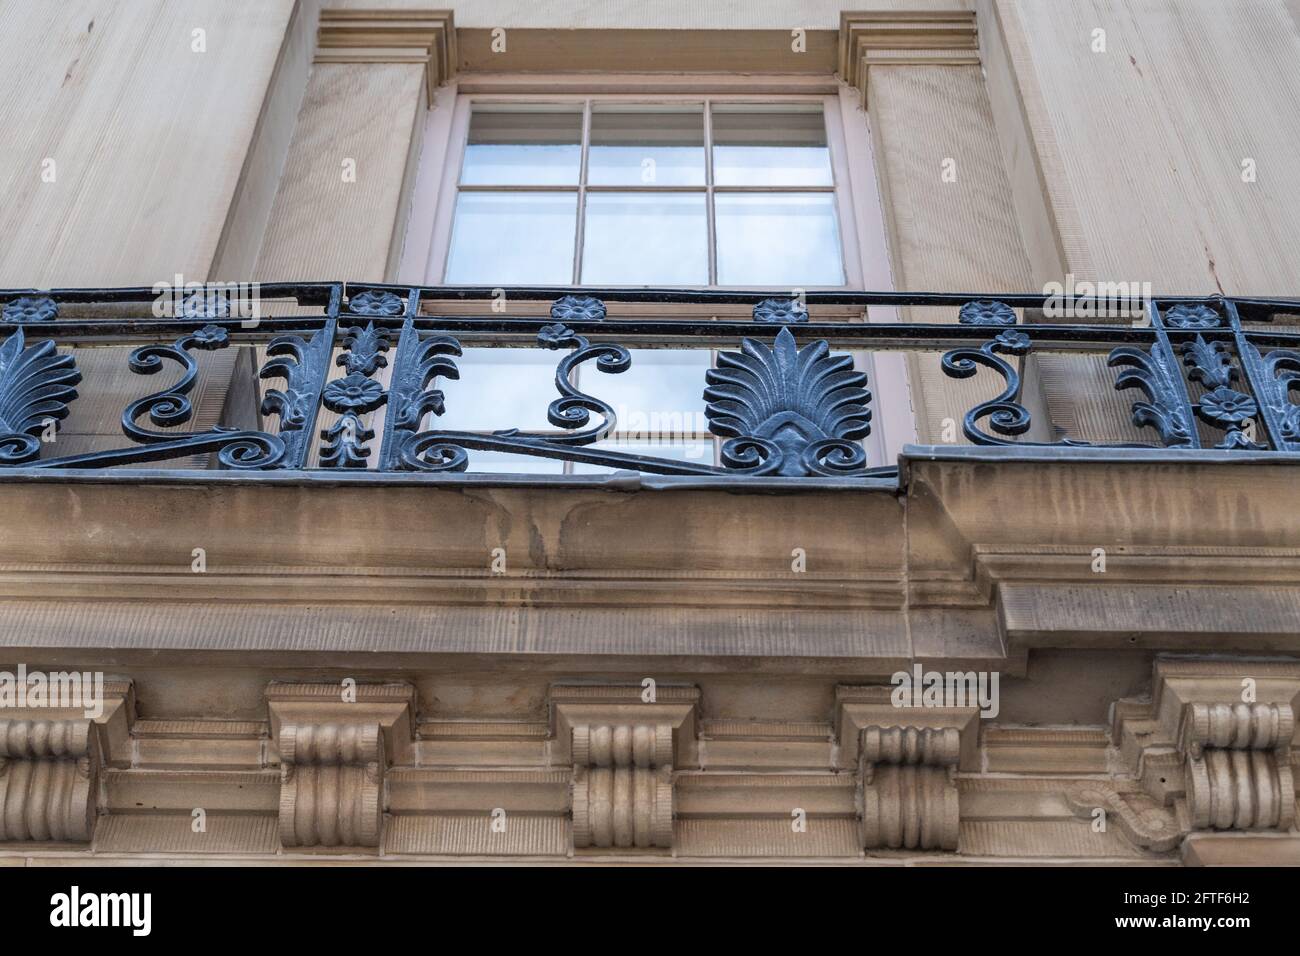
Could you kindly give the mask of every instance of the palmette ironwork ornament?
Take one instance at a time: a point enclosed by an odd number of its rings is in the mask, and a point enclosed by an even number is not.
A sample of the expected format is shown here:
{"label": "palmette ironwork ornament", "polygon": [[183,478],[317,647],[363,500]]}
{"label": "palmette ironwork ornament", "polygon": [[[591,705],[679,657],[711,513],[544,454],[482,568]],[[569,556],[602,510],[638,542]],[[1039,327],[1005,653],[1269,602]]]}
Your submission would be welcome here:
{"label": "palmette ironwork ornament", "polygon": [[1250,377],[1255,384],[1255,392],[1261,406],[1261,412],[1266,420],[1271,419],[1278,442],[1283,447],[1300,444],[1300,406],[1291,401],[1292,390],[1300,390],[1300,350],[1288,349],[1274,349],[1264,355],[1248,341],[1242,351],[1242,361],[1251,371]]}
{"label": "palmette ironwork ornament", "polygon": [[321,437],[324,441],[320,451],[320,462],[323,467],[332,468],[365,468],[371,451],[367,443],[375,437],[373,429],[365,426],[355,414],[348,413],[331,427],[321,431]]}
{"label": "palmette ironwork ornament", "polygon": [[763,465],[763,472],[785,476],[838,475],[858,472],[866,466],[865,452],[859,440],[869,434],[871,415],[866,373],[854,370],[852,356],[830,354],[828,343],[819,340],[799,349],[789,328],[780,330],[771,349],[755,339],[743,339],[740,352],[721,352],[716,368],[706,372],[706,413],[712,433],[731,438],[722,447],[722,462],[726,467],[748,469]]}
{"label": "palmette ironwork ornament", "polygon": [[1220,341],[1207,342],[1200,334],[1193,341],[1182,344],[1183,364],[1189,368],[1188,378],[1200,382],[1208,388],[1227,387],[1238,377],[1239,373],[1232,363],[1228,343]]}
{"label": "palmette ironwork ornament", "polygon": [[289,462],[299,466],[305,460],[311,424],[315,418],[323,387],[327,369],[326,363],[332,350],[332,329],[321,329],[309,337],[293,334],[278,336],[271,340],[267,349],[268,361],[260,368],[259,377],[264,379],[281,378],[285,383],[284,389],[267,389],[261,405],[262,415],[278,414],[280,419],[279,433],[287,448]]}
{"label": "palmette ironwork ornament", "polygon": [[25,343],[24,331],[20,326],[0,344],[0,465],[21,464],[39,458],[42,434],[52,422],[55,428],[69,414],[69,404],[79,396],[75,387],[82,379],[72,355],[58,353],[52,340],[39,340],[29,347]]}
{"label": "palmette ironwork ornament", "polygon": [[346,331],[344,339],[345,353],[337,357],[335,364],[345,367],[349,374],[373,375],[378,369],[387,367],[388,360],[385,354],[389,349],[389,341],[384,329],[377,329],[372,322],[364,327],[354,326]]}

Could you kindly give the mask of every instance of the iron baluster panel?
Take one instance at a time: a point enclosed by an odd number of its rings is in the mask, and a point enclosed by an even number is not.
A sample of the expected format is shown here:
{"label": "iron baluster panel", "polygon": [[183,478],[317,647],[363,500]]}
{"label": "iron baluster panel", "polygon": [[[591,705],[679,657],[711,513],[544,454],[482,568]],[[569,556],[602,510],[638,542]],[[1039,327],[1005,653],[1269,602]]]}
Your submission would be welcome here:
{"label": "iron baluster panel", "polygon": [[[550,303],[485,314],[481,307],[501,290],[328,283],[264,285],[263,294],[322,309],[318,315],[270,315],[247,327],[221,301],[189,296],[170,313],[142,319],[137,308],[155,296],[151,289],[0,290],[0,468],[104,468],[215,453],[220,468],[302,470],[319,435],[322,468],[419,472],[473,470],[473,451],[499,451],[654,474],[710,476],[853,477],[890,471],[868,468],[860,440],[870,432],[872,395],[846,350],[939,352],[945,373],[962,379],[988,370],[1002,378],[1001,393],[964,411],[964,434],[977,445],[1078,447],[1085,441],[1023,442],[1030,423],[1018,358],[1029,352],[1103,352],[1118,371],[1114,387],[1144,392],[1133,406],[1134,423],[1155,428],[1166,447],[1200,448],[1197,419],[1224,432],[1218,449],[1300,451],[1300,407],[1291,401],[1292,385],[1300,386],[1300,333],[1283,328],[1245,331],[1242,312],[1300,311],[1297,300],[1170,297],[1146,304],[1150,325],[1017,323],[1015,309],[1043,309],[1046,295],[813,292],[791,299],[758,292],[633,289],[506,289],[511,302]],[[709,431],[724,440],[721,466],[593,447],[616,432],[614,408],[601,394],[602,375],[626,372],[635,346],[719,348],[722,357],[700,384]],[[463,345],[524,345],[559,351],[547,417],[560,434],[506,428],[489,434],[420,428],[446,410],[438,379],[457,379]],[[127,446],[78,456],[41,458],[42,436],[65,420],[72,402],[87,400],[75,354],[58,347],[83,344],[132,344],[129,367],[140,375],[163,374],[173,382],[126,405],[121,414]],[[173,430],[192,419],[198,353],[238,344],[265,343],[269,354],[256,376],[280,381],[266,391],[260,410],[280,417],[278,432],[220,426],[190,435]],[[945,306],[959,313],[957,324],[917,324],[828,321],[821,309],[859,310],[877,305]],[[426,301],[480,303],[469,315],[420,314]],[[648,315],[609,316],[612,305],[654,306]],[[341,417],[332,427],[317,429],[321,406]],[[582,365],[601,373],[577,386],[574,373]],[[335,349],[344,374],[330,380]],[[673,317],[674,309],[691,309],[698,317]],[[1154,447],[1112,443],[1092,447]]]}
{"label": "iron baluster panel", "polygon": [[1133,402],[1132,421],[1138,427],[1154,427],[1165,447],[1199,448],[1200,442],[1193,420],[1192,406],[1177,358],[1162,322],[1157,302],[1147,301],[1146,313],[1155,337],[1148,348],[1126,345],[1115,348],[1109,353],[1108,366],[1121,368],[1114,385],[1117,390],[1136,388],[1146,394],[1146,400]]}
{"label": "iron baluster panel", "polygon": [[302,469],[311,451],[313,430],[321,401],[336,332],[337,320],[331,317],[323,327],[308,334],[285,334],[272,339],[267,350],[269,359],[258,372],[261,379],[283,379],[283,387],[268,390],[260,406],[263,415],[275,414],[279,416],[279,435],[286,449],[282,462],[285,468]]}
{"label": "iron baluster panel", "polygon": [[1262,354],[1243,327],[1237,304],[1227,299],[1224,306],[1234,337],[1244,377],[1258,404],[1259,418],[1270,446],[1279,451],[1300,451],[1300,406],[1292,402],[1290,395],[1293,386],[1300,388],[1300,349],[1276,348]]}
{"label": "iron baluster panel", "polygon": [[309,333],[289,333],[272,338],[267,347],[268,360],[257,373],[260,379],[283,379],[284,387],[268,390],[261,404],[262,415],[277,414],[279,418],[279,434],[286,447],[281,466],[288,469],[303,469],[310,454],[314,429],[320,406],[336,335],[342,295],[342,284],[332,286],[323,327]]}

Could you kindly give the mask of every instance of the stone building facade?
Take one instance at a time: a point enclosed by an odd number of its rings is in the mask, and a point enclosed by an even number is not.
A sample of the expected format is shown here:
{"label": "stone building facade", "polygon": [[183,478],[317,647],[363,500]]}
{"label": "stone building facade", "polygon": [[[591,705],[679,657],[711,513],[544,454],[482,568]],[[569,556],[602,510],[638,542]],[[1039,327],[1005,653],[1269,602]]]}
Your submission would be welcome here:
{"label": "stone building facade", "polygon": [[472,0],[442,10],[411,0],[12,0],[0,6],[0,182],[0,863],[41,860],[693,862],[1299,864],[1295,708],[1300,705],[1300,449],[1298,295],[1300,8],[1289,0],[931,0],[597,3]]}

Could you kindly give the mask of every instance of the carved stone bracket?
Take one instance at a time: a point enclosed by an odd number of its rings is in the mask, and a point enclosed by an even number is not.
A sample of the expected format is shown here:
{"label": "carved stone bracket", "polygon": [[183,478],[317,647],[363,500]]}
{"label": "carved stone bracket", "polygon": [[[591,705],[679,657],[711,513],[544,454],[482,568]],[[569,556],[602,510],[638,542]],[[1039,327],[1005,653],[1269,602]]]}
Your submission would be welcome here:
{"label": "carved stone bracket", "polygon": [[89,843],[94,835],[98,809],[99,774],[103,766],[129,764],[129,724],[134,712],[134,700],[130,681],[106,681],[102,686],[102,712],[88,717],[84,707],[6,706],[0,713],[0,842],[17,841]]}
{"label": "carved stone bracket", "polygon": [[869,67],[888,65],[976,65],[980,64],[976,18],[974,11],[912,11],[843,12],[841,16],[839,44],[839,76],[866,96]]}
{"label": "carved stone bracket", "polygon": [[978,708],[894,707],[889,687],[841,687],[837,689],[840,765],[857,768],[860,775],[863,846],[869,849],[958,849],[960,810],[956,774],[959,769],[977,770]]}
{"label": "carved stone bracket", "polygon": [[673,767],[695,762],[696,734],[694,716],[699,694],[695,688],[657,687],[653,702],[644,701],[640,686],[584,685],[558,685],[552,688],[550,699],[557,760],[573,763],[572,807],[574,847],[625,848],[672,847],[673,837]]}
{"label": "carved stone bracket", "polygon": [[318,33],[317,63],[411,63],[424,65],[429,99],[433,99],[434,90],[453,76],[456,70],[456,34],[451,11],[335,9],[321,11]]}
{"label": "carved stone bracket", "polygon": [[1134,846],[1158,852],[1169,851],[1178,845],[1183,835],[1173,813],[1160,806],[1158,802],[1134,786],[1117,785],[1112,782],[1089,781],[1070,787],[1065,794],[1066,803],[1078,816],[1095,820],[1099,810],[1104,813],[1108,825],[1114,824],[1122,835]]}
{"label": "carved stone bracket", "polygon": [[281,766],[279,825],[281,843],[287,847],[338,846],[379,847],[383,822],[384,775],[390,762],[410,760],[415,692],[409,684],[303,684],[274,682],[266,689],[273,739],[279,750]]}
{"label": "carved stone bracket", "polygon": [[1163,660],[1156,663],[1151,700],[1117,701],[1112,736],[1124,762],[1132,769],[1140,793],[1122,798],[1129,807],[1150,801],[1142,813],[1147,828],[1126,834],[1138,845],[1171,850],[1185,835],[1198,830],[1239,831],[1291,831],[1297,814],[1292,755],[1295,739],[1295,708],[1300,698],[1300,664],[1278,662]]}
{"label": "carved stone bracket", "polygon": [[1290,829],[1296,818],[1295,792],[1290,759],[1295,727],[1294,714],[1291,703],[1197,703],[1184,707],[1180,750],[1186,758],[1185,785],[1192,827],[1198,829]]}

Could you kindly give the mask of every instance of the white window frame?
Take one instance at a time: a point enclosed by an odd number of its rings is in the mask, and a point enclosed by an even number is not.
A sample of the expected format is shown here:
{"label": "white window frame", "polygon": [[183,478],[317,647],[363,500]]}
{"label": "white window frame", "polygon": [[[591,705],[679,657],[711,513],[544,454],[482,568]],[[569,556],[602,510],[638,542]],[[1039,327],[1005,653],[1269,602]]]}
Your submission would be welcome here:
{"label": "white window frame", "polygon": [[[674,107],[708,101],[764,104],[821,102],[830,151],[838,227],[845,278],[843,286],[807,286],[807,291],[894,291],[883,205],[873,159],[868,119],[857,93],[834,77],[786,75],[625,75],[549,74],[467,74],[439,89],[428,111],[397,281],[417,285],[441,286],[448,254],[464,153],[473,103],[521,103],[582,104],[591,100]],[[868,372],[873,393],[873,429],[865,442],[871,463],[895,462],[904,445],[917,441],[905,356],[898,352],[853,352],[858,367]],[[871,309],[869,322],[898,322],[897,309]],[[711,186],[708,205],[710,258],[716,257]],[[579,204],[574,262],[580,262],[583,209]],[[589,136],[590,106],[584,108],[584,141]],[[790,292],[786,287],[750,286],[755,289]],[[779,186],[758,191],[783,191]]]}

